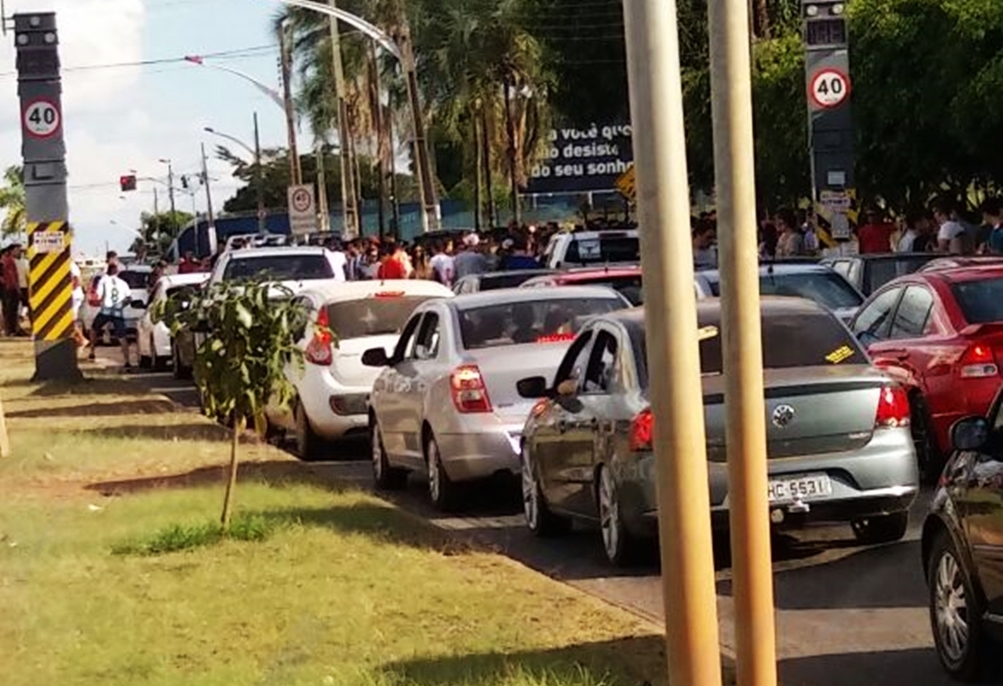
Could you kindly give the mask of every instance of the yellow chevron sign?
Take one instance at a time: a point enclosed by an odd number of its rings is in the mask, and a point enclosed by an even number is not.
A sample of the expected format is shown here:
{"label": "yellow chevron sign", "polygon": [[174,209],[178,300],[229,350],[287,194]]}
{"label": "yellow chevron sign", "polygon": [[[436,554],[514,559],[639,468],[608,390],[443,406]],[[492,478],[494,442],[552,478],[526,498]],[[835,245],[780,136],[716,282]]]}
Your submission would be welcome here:
{"label": "yellow chevron sign", "polygon": [[629,201],[636,201],[636,190],[635,183],[636,177],[634,164],[632,162],[627,169],[617,179],[615,183],[617,188]]}
{"label": "yellow chevron sign", "polygon": [[74,323],[72,300],[73,289],[71,267],[70,238],[65,221],[30,223],[28,227],[29,243],[28,253],[30,265],[29,277],[30,289],[30,303],[33,333],[37,341],[56,341],[71,337]]}

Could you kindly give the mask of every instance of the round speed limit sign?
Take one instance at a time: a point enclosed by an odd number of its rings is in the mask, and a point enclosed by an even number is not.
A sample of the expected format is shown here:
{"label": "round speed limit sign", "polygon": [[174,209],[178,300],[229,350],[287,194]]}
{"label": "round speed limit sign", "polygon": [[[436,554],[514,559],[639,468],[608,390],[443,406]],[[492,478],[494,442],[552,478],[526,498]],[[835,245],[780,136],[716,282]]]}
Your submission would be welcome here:
{"label": "round speed limit sign", "polygon": [[822,108],[833,108],[844,102],[850,91],[850,81],[846,75],[836,69],[823,69],[815,74],[810,83],[810,95],[815,105]]}
{"label": "round speed limit sign", "polygon": [[61,114],[54,103],[45,99],[38,99],[29,103],[24,110],[22,120],[25,132],[32,137],[42,139],[51,137],[59,131],[61,123]]}
{"label": "round speed limit sign", "polygon": [[299,212],[308,212],[311,206],[311,195],[306,189],[299,189],[294,192],[292,200],[294,209]]}

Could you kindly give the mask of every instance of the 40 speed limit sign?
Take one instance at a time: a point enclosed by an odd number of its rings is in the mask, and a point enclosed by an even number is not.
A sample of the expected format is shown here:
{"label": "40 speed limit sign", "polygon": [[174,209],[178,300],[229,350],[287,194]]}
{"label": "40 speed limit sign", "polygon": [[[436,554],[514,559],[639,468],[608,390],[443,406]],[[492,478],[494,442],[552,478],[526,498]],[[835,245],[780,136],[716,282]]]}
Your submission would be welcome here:
{"label": "40 speed limit sign", "polygon": [[836,107],[843,103],[849,95],[851,86],[848,76],[839,70],[828,68],[816,72],[809,83],[809,93],[813,103],[820,108],[827,109]]}
{"label": "40 speed limit sign", "polygon": [[50,100],[42,98],[31,101],[26,107],[22,115],[22,122],[24,130],[27,134],[35,138],[42,139],[50,138],[59,131],[61,124],[61,114],[58,107]]}

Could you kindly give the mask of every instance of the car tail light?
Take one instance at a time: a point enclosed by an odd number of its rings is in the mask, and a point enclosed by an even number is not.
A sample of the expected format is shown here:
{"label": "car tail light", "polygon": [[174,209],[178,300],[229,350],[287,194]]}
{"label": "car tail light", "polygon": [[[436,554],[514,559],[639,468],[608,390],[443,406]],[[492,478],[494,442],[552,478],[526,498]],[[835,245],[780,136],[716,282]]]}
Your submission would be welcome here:
{"label": "car tail light", "polygon": [[576,337],[574,333],[557,333],[553,334],[543,335],[536,339],[536,343],[551,343],[572,341]]}
{"label": "car tail light", "polygon": [[323,366],[330,366],[333,360],[332,341],[332,335],[329,329],[329,321],[326,308],[322,308],[315,325],[315,332],[305,351],[305,359],[312,364]]}
{"label": "car tail light", "polygon": [[465,414],[482,413],[488,413],[492,411],[491,402],[483,378],[479,369],[476,365],[465,365],[453,370],[450,379],[450,385],[453,402],[458,411]]}
{"label": "car tail light", "polygon": [[911,411],[908,396],[905,390],[899,387],[885,386],[880,391],[875,421],[875,427],[895,428],[906,427],[910,425]]}
{"label": "car tail light", "polygon": [[652,449],[654,418],[651,409],[647,408],[639,413],[633,420],[631,426],[629,440],[630,451],[637,452],[649,451]]}
{"label": "car tail light", "polygon": [[381,291],[376,293],[372,297],[379,299],[390,299],[403,297],[406,293],[403,291]]}
{"label": "car tail light", "polygon": [[997,376],[999,372],[992,349],[984,344],[974,344],[968,348],[959,362],[959,373],[962,378],[984,378]]}

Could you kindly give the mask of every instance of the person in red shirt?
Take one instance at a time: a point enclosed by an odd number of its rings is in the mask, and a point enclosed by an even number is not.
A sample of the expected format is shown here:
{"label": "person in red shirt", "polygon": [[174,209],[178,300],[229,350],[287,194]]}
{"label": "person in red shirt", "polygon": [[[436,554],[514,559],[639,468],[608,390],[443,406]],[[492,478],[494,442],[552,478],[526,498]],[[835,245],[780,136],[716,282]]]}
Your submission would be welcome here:
{"label": "person in red shirt", "polygon": [[187,251],[179,263],[178,270],[178,274],[186,274],[195,273],[201,271],[201,264],[194,258],[194,254],[190,251]]}
{"label": "person in red shirt", "polygon": [[857,234],[860,254],[873,254],[888,253],[892,251],[891,238],[896,228],[894,224],[887,222],[879,210],[872,208],[866,211],[866,223],[858,229]]}
{"label": "person in red shirt", "polygon": [[408,275],[406,264],[399,254],[403,252],[400,246],[393,243],[388,243],[383,246],[383,250],[384,254],[377,272],[377,278],[381,280],[406,279]]}
{"label": "person in red shirt", "polygon": [[21,334],[19,318],[19,310],[21,302],[21,297],[18,277],[16,252],[19,254],[18,246],[10,246],[0,254],[0,300],[2,300],[2,313],[5,333],[9,336],[17,336]]}

